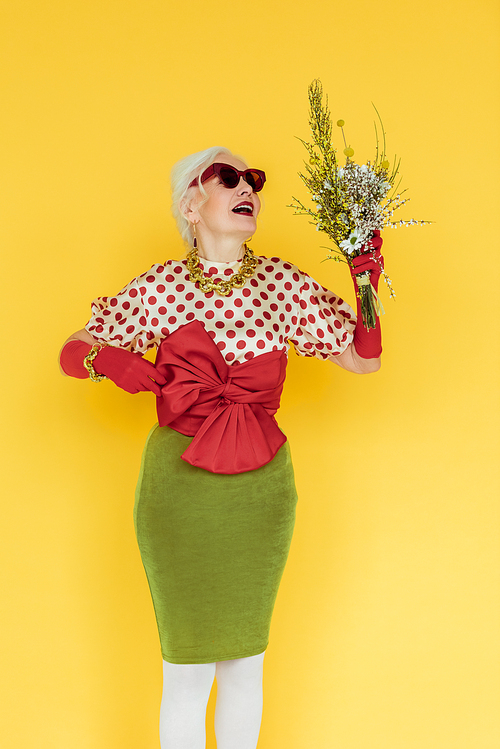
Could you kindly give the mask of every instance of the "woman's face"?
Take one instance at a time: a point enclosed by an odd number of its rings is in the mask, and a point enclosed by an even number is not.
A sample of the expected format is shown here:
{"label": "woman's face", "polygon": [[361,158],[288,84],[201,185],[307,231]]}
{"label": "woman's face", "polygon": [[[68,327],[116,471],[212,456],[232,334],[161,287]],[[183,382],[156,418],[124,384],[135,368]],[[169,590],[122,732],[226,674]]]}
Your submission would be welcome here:
{"label": "woman's face", "polygon": [[[243,241],[253,235],[257,227],[257,218],[261,204],[258,195],[254,193],[252,187],[241,177],[238,185],[233,188],[226,188],[218,176],[215,175],[202,184],[209,196],[207,201],[199,206],[196,205],[196,197],[192,204],[194,209],[197,232],[201,229],[209,231],[213,235],[233,236],[237,239]],[[242,171],[247,168],[242,161],[232,156],[221,154],[215,161],[234,166],[237,170]],[[200,195],[198,188],[193,188],[198,196]]]}

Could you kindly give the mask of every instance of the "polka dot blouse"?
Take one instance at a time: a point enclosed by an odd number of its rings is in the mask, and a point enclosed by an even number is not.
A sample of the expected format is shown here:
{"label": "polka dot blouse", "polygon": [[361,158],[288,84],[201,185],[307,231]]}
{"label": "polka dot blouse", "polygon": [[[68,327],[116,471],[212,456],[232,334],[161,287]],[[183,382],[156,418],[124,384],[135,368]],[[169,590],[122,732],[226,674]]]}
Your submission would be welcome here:
{"label": "polka dot blouse", "polygon": [[[149,271],[134,279],[115,296],[96,298],[92,304],[92,316],[85,329],[96,339],[142,354],[152,347],[160,344],[162,340],[179,327],[197,319],[201,321],[228,363],[241,362],[270,351],[287,350],[292,343],[298,354],[325,359],[342,353],[352,340],[356,318],[350,306],[293,265],[278,258],[257,257],[258,263],[255,275],[240,289],[233,289],[226,298],[214,292],[206,294],[190,281],[185,260],[153,265]],[[215,281],[228,278],[238,269],[240,262],[217,262],[206,260],[202,270]]]}

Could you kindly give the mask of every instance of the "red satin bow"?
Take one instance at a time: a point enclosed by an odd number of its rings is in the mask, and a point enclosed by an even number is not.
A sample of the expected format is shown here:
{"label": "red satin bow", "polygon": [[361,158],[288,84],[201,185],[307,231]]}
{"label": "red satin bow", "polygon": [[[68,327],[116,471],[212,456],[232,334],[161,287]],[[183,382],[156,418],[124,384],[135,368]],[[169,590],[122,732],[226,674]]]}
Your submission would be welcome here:
{"label": "red satin bow", "polygon": [[173,332],[159,346],[155,367],[168,380],[156,402],[160,427],[167,425],[177,431],[195,438],[181,457],[190,464],[215,473],[234,474],[256,469],[269,462],[286,440],[273,417],[278,409],[286,373],[287,356],[284,351],[267,352],[241,364],[228,365],[201,322],[196,319]]}

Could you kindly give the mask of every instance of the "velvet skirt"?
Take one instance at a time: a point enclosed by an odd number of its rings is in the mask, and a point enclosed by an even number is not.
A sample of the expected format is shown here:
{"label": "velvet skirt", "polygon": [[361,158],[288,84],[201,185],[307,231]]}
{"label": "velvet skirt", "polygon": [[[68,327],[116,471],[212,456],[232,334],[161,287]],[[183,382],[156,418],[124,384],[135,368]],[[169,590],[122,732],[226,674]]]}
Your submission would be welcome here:
{"label": "velvet skirt", "polygon": [[258,469],[238,474],[216,474],[188,464],[180,457],[193,439],[169,428],[156,425],[149,434],[144,451],[136,493],[134,516],[136,534],[152,597],[164,661],[181,664],[207,663],[256,655],[266,650],[274,604],[289,551],[294,525],[297,498],[288,441],[281,447],[272,461]]}

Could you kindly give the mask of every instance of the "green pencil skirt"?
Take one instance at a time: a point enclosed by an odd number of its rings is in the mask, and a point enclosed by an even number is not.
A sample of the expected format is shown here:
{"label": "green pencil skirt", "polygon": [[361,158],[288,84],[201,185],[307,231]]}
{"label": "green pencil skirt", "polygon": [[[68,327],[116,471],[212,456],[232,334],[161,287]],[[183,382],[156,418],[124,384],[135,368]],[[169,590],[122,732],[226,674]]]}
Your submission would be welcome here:
{"label": "green pencil skirt", "polygon": [[154,605],[163,659],[171,663],[186,664],[206,663],[252,656],[263,652],[268,645],[270,624],[276,596],[287,558],[294,526],[297,498],[288,441],[282,446],[272,461],[259,469],[236,475],[215,474],[189,464],[180,458],[193,439],[169,428],[156,425],[149,434],[143,454],[134,510],[135,530]]}

